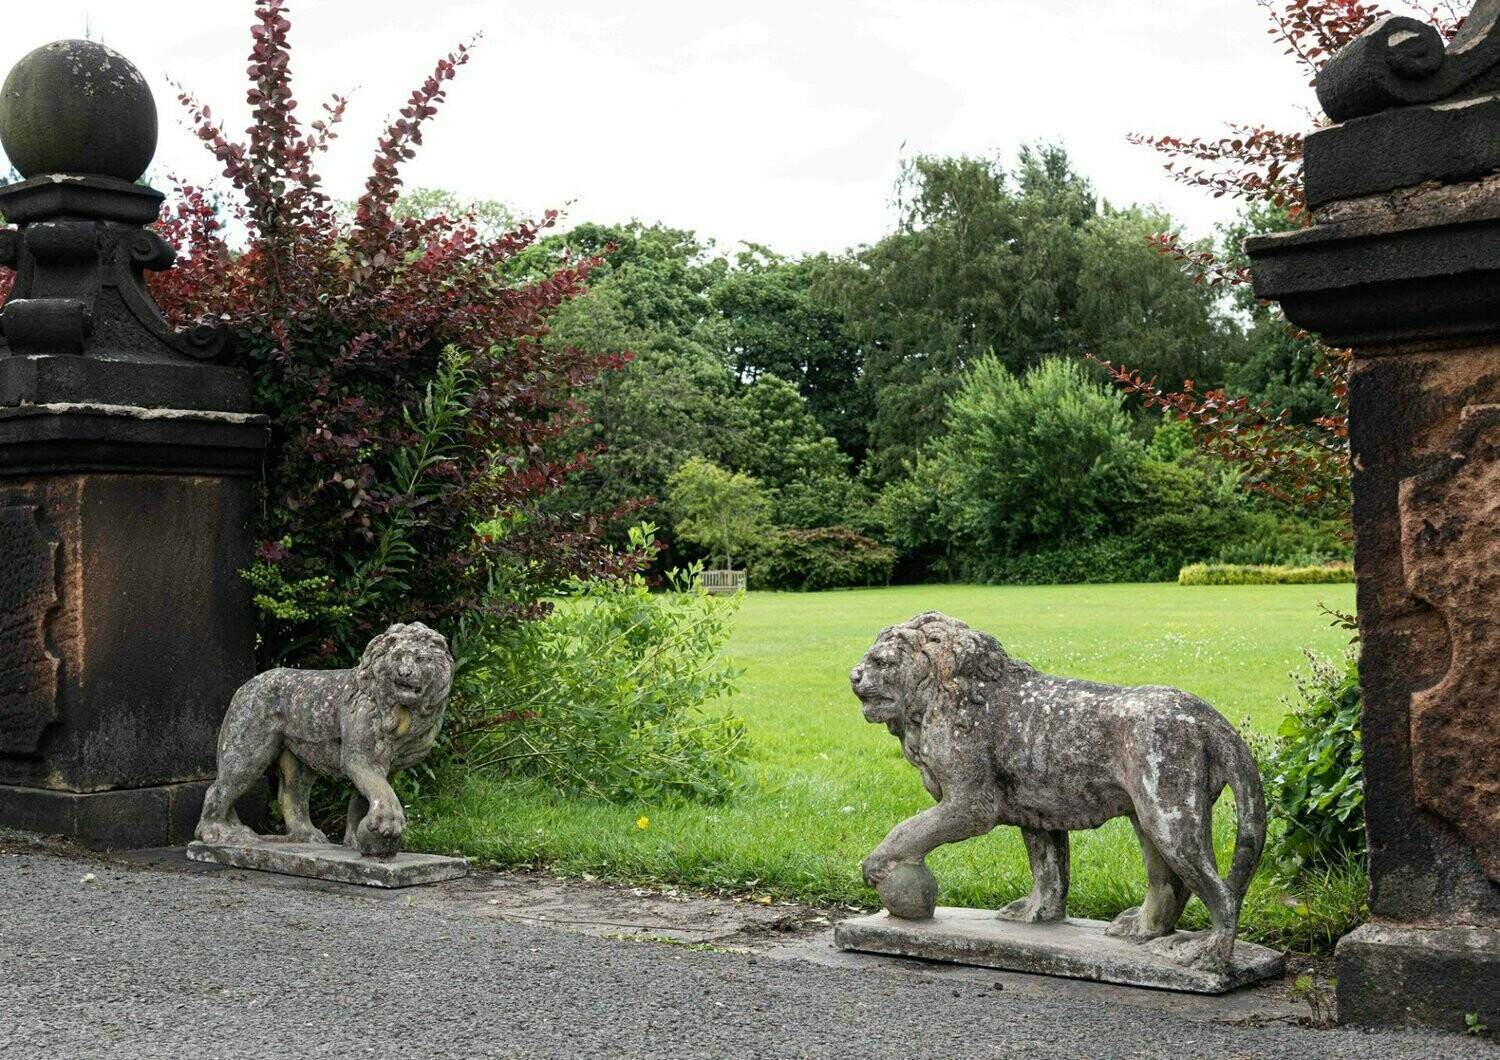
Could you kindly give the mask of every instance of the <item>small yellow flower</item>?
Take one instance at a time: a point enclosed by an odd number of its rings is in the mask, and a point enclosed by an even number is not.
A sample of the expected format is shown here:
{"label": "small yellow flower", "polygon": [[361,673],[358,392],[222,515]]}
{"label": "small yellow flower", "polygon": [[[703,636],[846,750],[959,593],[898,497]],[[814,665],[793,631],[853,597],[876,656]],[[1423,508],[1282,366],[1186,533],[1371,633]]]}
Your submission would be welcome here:
{"label": "small yellow flower", "polygon": [[650,822],[648,816],[640,816],[636,822],[636,827],[641,830],[646,830],[649,826]]}

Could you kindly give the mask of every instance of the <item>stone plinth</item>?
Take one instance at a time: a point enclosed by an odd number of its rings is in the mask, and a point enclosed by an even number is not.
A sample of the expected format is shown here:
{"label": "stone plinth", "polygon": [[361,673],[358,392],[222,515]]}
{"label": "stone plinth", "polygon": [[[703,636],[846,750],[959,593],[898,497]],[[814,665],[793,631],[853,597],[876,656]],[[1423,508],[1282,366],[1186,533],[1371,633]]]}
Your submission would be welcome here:
{"label": "stone plinth", "polygon": [[156,118],[149,90],[133,65],[102,45],[73,41],[42,47],[17,64],[0,95],[0,135],[26,180],[0,188],[0,212],[17,229],[0,232],[0,265],[16,274],[0,316],[0,825],[57,834],[97,847],[168,845],[189,838],[214,767],[215,733],[234,689],[253,674],[253,613],[242,570],[248,565],[253,486],[270,436],[266,418],[252,413],[249,376],[222,362],[230,349],[227,329],[210,322],[183,330],[171,326],[151,299],[145,275],[173,266],[173,250],[148,225],[156,219],[162,195],[135,183],[155,149]]}
{"label": "stone plinth", "polygon": [[240,572],[247,562],[246,531],[252,510],[252,472],[260,460],[266,428],[247,415],[122,408],[28,406],[0,410],[0,684],[0,824],[73,838],[90,846],[166,845],[190,838],[208,780],[214,775],[215,734],[232,690],[253,672],[253,616]]}
{"label": "stone plinth", "polygon": [[1291,321],[1353,351],[1349,400],[1363,711],[1364,775],[1372,924],[1341,941],[1338,950],[1339,1018],[1359,1024],[1426,1024],[1462,1030],[1464,1013],[1494,1008],[1500,950],[1500,539],[1500,228],[1500,138],[1495,137],[1495,77],[1500,68],[1500,0],[1481,0],[1447,53],[1435,33],[1408,19],[1385,19],[1324,69],[1318,94],[1338,124],[1308,136],[1306,175],[1312,223],[1302,231],[1249,241],[1257,295],[1279,301]]}
{"label": "stone plinth", "polygon": [[1027,924],[999,920],[993,911],[938,906],[933,919],[904,920],[885,913],[842,921],[835,927],[835,942],[841,949],[946,962],[1034,974],[1057,976],[1193,993],[1218,994],[1284,974],[1284,957],[1276,951],[1241,941],[1236,942],[1231,968],[1219,974],[1178,963],[1145,945],[1106,935],[1107,922],[1073,918],[1051,924]]}
{"label": "stone plinth", "polygon": [[187,846],[187,857],[192,860],[239,868],[380,888],[403,888],[461,878],[467,874],[467,861],[462,858],[404,852],[388,857],[363,856],[359,851],[341,845],[292,842],[273,835],[252,844],[211,844],[194,841]]}

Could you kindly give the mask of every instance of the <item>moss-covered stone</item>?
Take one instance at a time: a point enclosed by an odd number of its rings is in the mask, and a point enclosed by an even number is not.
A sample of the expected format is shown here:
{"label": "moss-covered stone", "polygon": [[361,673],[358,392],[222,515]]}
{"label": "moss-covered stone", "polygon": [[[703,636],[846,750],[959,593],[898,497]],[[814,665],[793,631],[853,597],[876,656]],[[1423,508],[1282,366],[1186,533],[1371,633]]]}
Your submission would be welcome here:
{"label": "moss-covered stone", "polygon": [[23,178],[54,173],[106,175],[133,182],[144,173],[156,150],[158,127],[156,104],[143,76],[131,62],[101,43],[68,39],[45,45],[24,56],[12,69],[0,91],[0,143]]}

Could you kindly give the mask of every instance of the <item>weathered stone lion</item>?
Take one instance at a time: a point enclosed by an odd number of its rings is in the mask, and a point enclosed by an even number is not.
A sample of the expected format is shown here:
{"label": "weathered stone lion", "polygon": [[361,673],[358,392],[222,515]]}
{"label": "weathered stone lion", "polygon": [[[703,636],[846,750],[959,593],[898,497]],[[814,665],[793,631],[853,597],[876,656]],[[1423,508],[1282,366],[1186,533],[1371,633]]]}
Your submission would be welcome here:
{"label": "weathered stone lion", "polygon": [[384,855],[397,853],[405,826],[405,814],[388,780],[391,773],[425,758],[439,733],[452,680],[453,661],[445,638],[421,623],[396,624],[369,642],[356,669],[317,671],[281,668],[259,674],[235,693],[219,733],[216,779],[207,792],[195,838],[209,844],[256,842],[259,837],[239,821],[233,804],[276,761],[280,770],[279,801],[289,837],[298,841],[327,843],[328,839],[311,821],[308,803],[315,776],[346,777],[354,786],[349,803],[344,843],[367,854]]}
{"label": "weathered stone lion", "polygon": [[[1131,820],[1143,853],[1148,883],[1145,900],[1114,919],[1107,932],[1152,944],[1182,962],[1209,969],[1226,968],[1232,953],[1240,905],[1262,852],[1266,811],[1258,771],[1248,748],[1226,720],[1205,702],[1183,691],[1159,686],[1123,687],[1048,676],[1009,656],[994,638],[934,611],[883,631],[850,679],[868,720],[888,726],[937,805],[897,825],[863,864],[864,877],[880,894],[892,916],[931,917],[936,887],[923,859],[938,846],[987,833],[1001,823],[1020,826],[1034,879],[1031,893],[998,912],[1003,919],[1038,923],[1063,919],[1069,880],[1068,833],[1123,816]],[[1238,817],[1237,841],[1227,880],[1218,874],[1212,844],[1212,806],[1226,784],[1233,791]],[[1172,934],[1191,894],[1202,900],[1211,914],[1211,931],[1187,939]]]}

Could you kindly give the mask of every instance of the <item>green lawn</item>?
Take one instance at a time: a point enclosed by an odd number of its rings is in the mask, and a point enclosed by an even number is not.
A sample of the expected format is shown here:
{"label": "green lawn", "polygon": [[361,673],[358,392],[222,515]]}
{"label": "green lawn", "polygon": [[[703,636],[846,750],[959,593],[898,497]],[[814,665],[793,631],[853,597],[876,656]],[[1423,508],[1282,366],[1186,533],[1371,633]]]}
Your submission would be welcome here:
{"label": "green lawn", "polygon": [[[743,602],[728,653],[746,669],[732,708],[747,721],[753,743],[746,789],[722,805],[611,805],[555,795],[530,783],[470,779],[456,792],[416,808],[410,845],[427,850],[457,850],[497,864],[547,864],[558,871],[870,905],[875,897],[858,879],[858,863],[892,825],[931,803],[888,732],[864,722],[846,676],[881,629],[928,609],[940,609],[998,637],[1010,652],[1044,670],[1119,683],[1167,683],[1203,696],[1236,723],[1247,717],[1259,731],[1273,732],[1304,649],[1337,654],[1349,635],[1331,626],[1318,607],[1353,610],[1353,586],[1195,587],[1155,584],[1046,587],[927,586],[816,594],[750,593]],[[1003,827],[990,836],[938,851],[930,859],[944,903],[995,906],[1023,894],[1030,886],[1024,851],[1016,830]],[[1117,821],[1095,832],[1074,834],[1072,914],[1105,918],[1138,901],[1144,882],[1137,848],[1127,822]],[[1244,914],[1248,932],[1263,938],[1302,942],[1344,926],[1337,919],[1358,903],[1362,880],[1339,878],[1307,908],[1258,881]],[[1233,814],[1220,804],[1219,838],[1225,854],[1232,846]]]}

